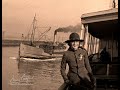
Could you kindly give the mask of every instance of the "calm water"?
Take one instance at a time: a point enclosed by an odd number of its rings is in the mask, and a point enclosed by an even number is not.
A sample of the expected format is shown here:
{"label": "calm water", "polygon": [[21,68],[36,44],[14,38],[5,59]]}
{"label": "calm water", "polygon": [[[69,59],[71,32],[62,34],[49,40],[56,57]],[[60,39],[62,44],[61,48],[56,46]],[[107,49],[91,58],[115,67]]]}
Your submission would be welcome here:
{"label": "calm water", "polygon": [[60,74],[60,59],[44,61],[33,60],[35,61],[27,60],[20,60],[20,61],[16,59],[18,55],[18,47],[2,47],[2,90],[57,90],[59,86],[63,83],[63,80]]}

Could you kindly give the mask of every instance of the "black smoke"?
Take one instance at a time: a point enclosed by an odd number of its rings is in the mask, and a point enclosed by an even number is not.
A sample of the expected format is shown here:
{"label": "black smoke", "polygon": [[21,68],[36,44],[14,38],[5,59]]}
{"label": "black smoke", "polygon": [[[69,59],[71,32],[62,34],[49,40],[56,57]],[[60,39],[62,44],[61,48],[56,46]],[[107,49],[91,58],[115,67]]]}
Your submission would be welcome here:
{"label": "black smoke", "polygon": [[60,28],[59,28],[54,31],[54,35],[58,34],[56,33],[59,32],[65,32],[63,33],[72,32],[80,32],[81,28],[81,24],[77,24],[76,26],[71,26]]}

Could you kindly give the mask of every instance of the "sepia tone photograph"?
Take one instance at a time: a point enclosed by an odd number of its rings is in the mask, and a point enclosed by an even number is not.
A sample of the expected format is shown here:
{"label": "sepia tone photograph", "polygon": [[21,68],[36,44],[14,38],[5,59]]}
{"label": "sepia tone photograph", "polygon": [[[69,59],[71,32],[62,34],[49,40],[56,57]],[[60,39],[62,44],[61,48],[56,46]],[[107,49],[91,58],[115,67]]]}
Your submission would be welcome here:
{"label": "sepia tone photograph", "polygon": [[120,37],[118,27],[118,0],[2,0],[2,90],[120,90],[119,80],[120,52]]}

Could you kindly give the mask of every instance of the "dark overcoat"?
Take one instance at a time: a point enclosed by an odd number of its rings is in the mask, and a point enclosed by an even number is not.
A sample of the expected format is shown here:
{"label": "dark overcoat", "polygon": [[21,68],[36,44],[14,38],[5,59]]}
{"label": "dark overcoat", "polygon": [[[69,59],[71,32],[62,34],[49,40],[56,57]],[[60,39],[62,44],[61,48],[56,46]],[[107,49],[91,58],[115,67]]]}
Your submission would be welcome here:
{"label": "dark overcoat", "polygon": [[[90,82],[91,82],[89,75],[89,73],[93,73],[92,72],[89,62],[87,53],[85,49],[81,48],[77,49],[79,50],[73,51],[73,50],[69,48],[63,55],[61,63],[61,69],[60,69],[62,77],[63,77],[64,81],[68,80],[72,83],[70,84],[77,85],[79,82],[82,86],[82,82],[84,79],[84,81],[89,83]],[[67,74],[66,73],[66,67],[67,63],[69,67],[69,70]]]}

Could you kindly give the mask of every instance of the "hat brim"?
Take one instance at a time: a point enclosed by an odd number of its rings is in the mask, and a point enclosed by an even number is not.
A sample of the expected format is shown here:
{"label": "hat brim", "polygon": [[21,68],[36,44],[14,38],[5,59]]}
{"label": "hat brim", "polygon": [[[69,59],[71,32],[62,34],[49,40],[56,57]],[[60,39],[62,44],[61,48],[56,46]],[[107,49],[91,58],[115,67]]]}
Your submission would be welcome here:
{"label": "hat brim", "polygon": [[65,43],[73,42],[74,41],[78,41],[83,42],[85,40],[66,40]]}

